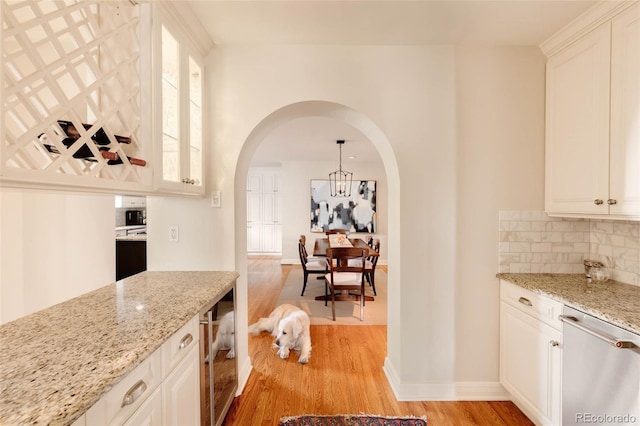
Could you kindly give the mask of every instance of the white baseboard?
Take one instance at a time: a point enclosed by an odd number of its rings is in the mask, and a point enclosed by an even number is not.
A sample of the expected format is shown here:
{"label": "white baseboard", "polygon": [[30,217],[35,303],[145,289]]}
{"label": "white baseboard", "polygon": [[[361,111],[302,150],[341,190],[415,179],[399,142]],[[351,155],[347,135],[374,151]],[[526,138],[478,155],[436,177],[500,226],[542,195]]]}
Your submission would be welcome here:
{"label": "white baseboard", "polygon": [[250,358],[247,356],[245,360],[242,364],[238,362],[239,369],[238,374],[238,389],[236,393],[236,397],[237,396],[241,395],[247,382],[253,368],[251,362]]}
{"label": "white baseboard", "polygon": [[510,395],[499,382],[456,382],[456,400],[463,401],[507,401],[512,399]]}
{"label": "white baseboard", "polygon": [[255,256],[274,257],[280,257],[281,255],[281,253],[277,252],[249,252],[248,251],[247,256]]}
{"label": "white baseboard", "polygon": [[511,400],[511,398],[506,390],[501,386],[499,382],[457,382],[445,383],[403,384],[388,358],[386,357],[383,369],[391,387],[398,401],[494,401]]}

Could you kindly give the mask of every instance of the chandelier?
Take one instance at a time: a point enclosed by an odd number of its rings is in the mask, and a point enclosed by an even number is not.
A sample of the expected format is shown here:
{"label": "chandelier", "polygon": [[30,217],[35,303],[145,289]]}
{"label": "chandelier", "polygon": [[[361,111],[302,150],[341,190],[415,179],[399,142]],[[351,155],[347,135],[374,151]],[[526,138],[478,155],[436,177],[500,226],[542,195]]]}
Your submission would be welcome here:
{"label": "chandelier", "polygon": [[330,191],[332,197],[351,197],[351,190],[353,174],[352,172],[344,171],[342,168],[342,145],[346,142],[343,140],[336,140],[340,150],[340,156],[339,169],[336,171],[329,174]]}

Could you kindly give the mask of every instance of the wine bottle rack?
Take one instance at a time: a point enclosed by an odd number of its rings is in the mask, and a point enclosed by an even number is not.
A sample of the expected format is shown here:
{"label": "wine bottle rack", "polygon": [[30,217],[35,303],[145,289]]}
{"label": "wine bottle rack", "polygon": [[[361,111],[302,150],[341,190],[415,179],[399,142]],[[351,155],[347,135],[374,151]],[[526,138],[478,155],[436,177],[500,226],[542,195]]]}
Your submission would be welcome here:
{"label": "wine bottle rack", "polygon": [[[3,179],[11,179],[96,187],[144,189],[152,184],[149,168],[134,165],[126,158],[133,157],[144,158],[150,156],[149,144],[143,144],[141,96],[141,27],[140,6],[128,1],[69,0],[64,2],[45,0],[0,1],[3,51],[0,76],[2,95],[0,130],[2,134],[0,171]],[[121,164],[101,153],[99,146],[106,146],[122,160]],[[65,120],[70,123],[78,134],[70,135],[63,129]],[[75,140],[71,145],[68,137]]]}

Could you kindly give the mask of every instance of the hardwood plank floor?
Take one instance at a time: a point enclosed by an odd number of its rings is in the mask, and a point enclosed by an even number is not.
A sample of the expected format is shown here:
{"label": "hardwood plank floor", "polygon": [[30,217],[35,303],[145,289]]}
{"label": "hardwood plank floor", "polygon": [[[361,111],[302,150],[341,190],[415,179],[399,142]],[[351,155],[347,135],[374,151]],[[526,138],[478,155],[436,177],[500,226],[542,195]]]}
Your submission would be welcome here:
{"label": "hardwood plank floor", "polygon": [[[310,413],[319,414],[360,413],[391,415],[427,415],[429,426],[446,425],[532,425],[528,418],[510,401],[482,402],[397,402],[382,370],[386,351],[386,326],[311,326],[312,350],[310,362],[305,365],[297,363],[297,353],[293,352],[289,360],[283,360],[276,356],[272,346],[273,338],[265,332],[257,337],[249,336],[249,353],[254,369],[249,378],[242,395],[235,399],[223,424],[230,426],[277,425],[280,417]],[[249,323],[255,322],[259,317],[268,315],[275,306],[281,288],[290,270],[296,266],[280,265],[280,258],[250,257],[248,264],[248,291]]]}

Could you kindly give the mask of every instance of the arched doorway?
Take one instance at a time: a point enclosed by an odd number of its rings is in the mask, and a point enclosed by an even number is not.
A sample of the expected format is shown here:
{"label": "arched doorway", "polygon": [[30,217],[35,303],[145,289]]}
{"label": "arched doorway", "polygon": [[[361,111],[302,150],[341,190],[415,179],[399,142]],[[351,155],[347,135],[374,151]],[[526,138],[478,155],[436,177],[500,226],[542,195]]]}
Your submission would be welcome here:
{"label": "arched doorway", "polygon": [[[264,138],[276,128],[291,120],[306,117],[326,117],[341,121],[354,127],[367,137],[377,150],[382,160],[387,179],[388,193],[388,205],[379,207],[385,209],[388,219],[388,260],[387,343],[387,357],[394,364],[400,363],[400,285],[400,212],[388,206],[400,206],[400,178],[396,159],[389,140],[372,120],[360,112],[340,104],[324,101],[304,101],[285,106],[268,115],[254,128],[245,141],[239,155],[235,173],[234,186],[235,208],[235,233],[236,247],[235,256],[236,268],[240,274],[238,282],[238,311],[248,313],[246,271],[247,273],[246,188],[247,175],[253,155]],[[247,338],[238,340],[239,357],[247,357]],[[246,336],[247,318],[238,318],[238,331],[241,336]],[[241,365],[240,378],[246,380],[250,371],[242,371]]]}

